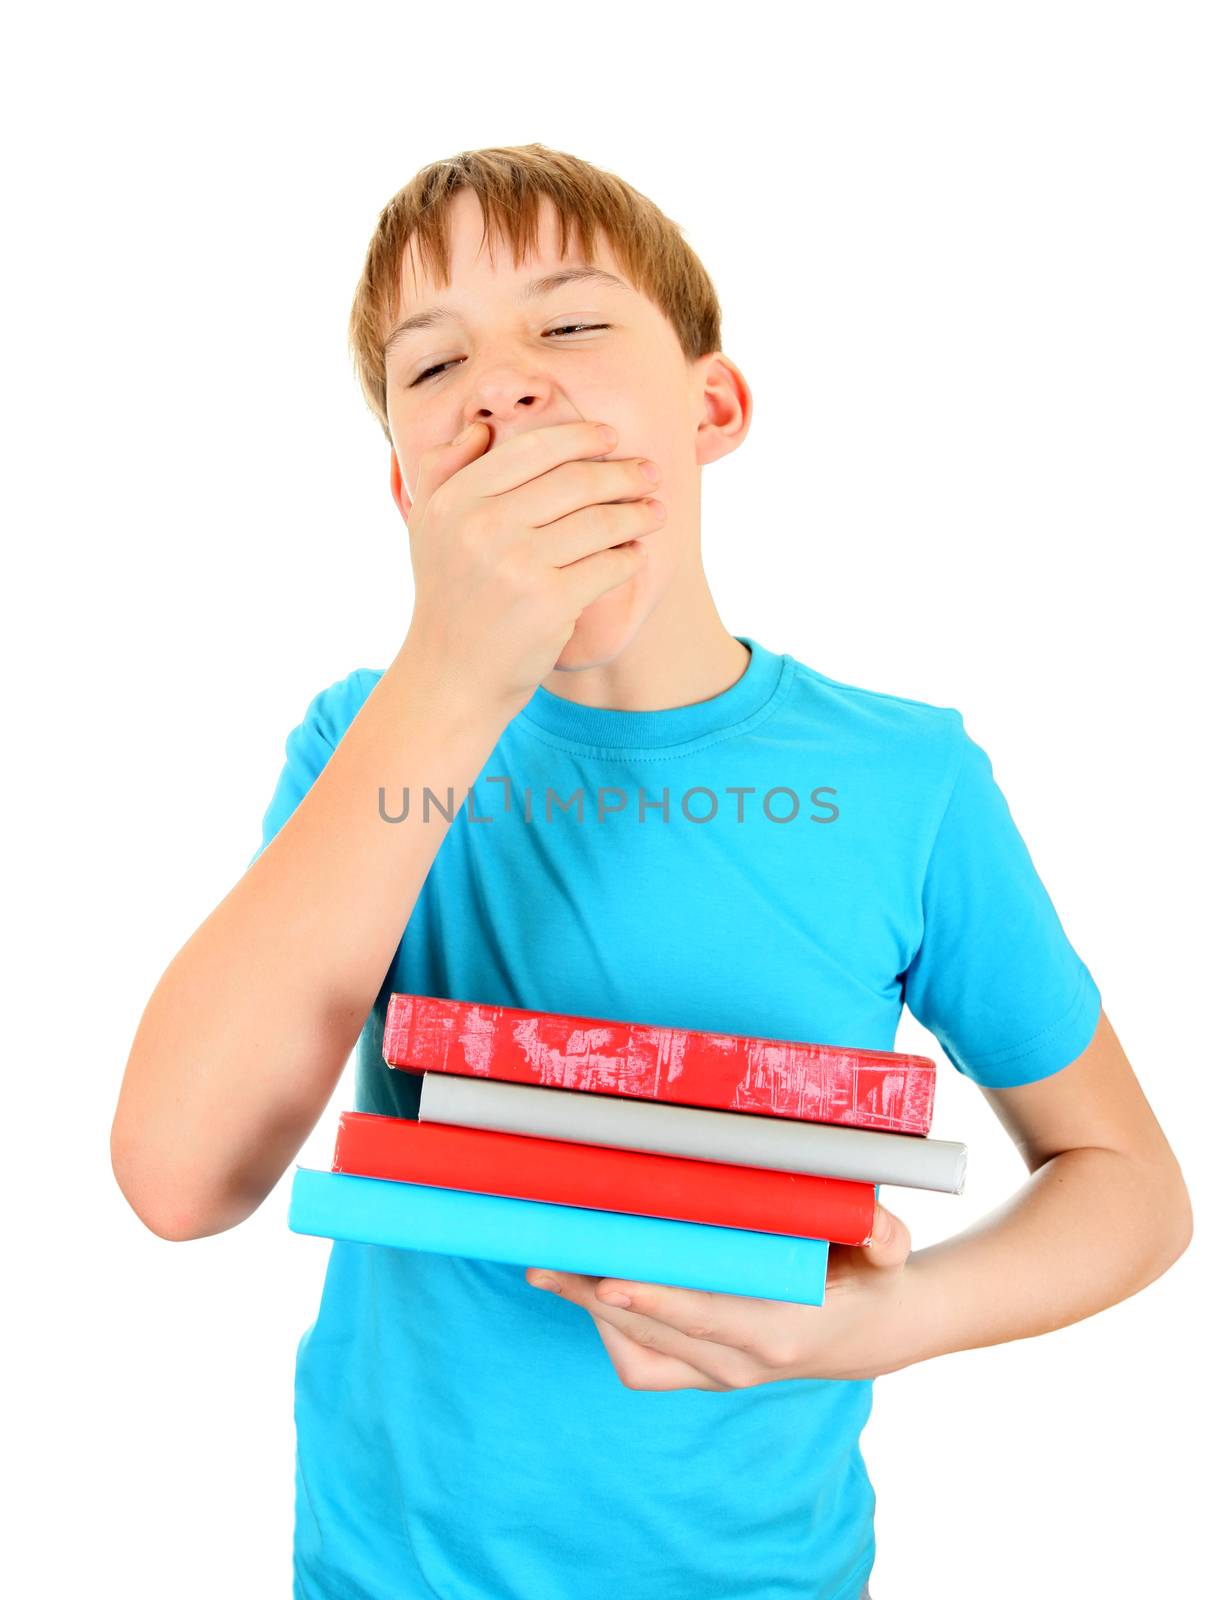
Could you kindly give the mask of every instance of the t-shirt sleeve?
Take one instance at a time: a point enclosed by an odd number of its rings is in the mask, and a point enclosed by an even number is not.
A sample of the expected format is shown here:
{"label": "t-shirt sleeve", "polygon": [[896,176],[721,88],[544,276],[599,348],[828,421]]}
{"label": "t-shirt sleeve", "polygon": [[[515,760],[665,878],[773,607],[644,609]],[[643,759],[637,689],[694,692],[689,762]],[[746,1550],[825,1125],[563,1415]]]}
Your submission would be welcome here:
{"label": "t-shirt sleeve", "polygon": [[1085,964],[1070,943],[994,777],[989,755],[968,735],[956,710],[958,738],[955,775],[928,860],[923,887],[923,931],[920,944],[903,976],[904,999],[912,1014],[935,1036],[953,1066],[976,1083],[991,1088],[1016,1086],[1053,1075],[1078,1057],[1092,1040],[1101,1009],[1101,995]]}
{"label": "t-shirt sleeve", "polygon": [[244,870],[251,867],[293,813],[324,767],[366,696],[369,688],[379,675],[362,668],[316,694],[310,703],[301,722],[289,732],[285,742],[285,761],[272,797],[263,818],[261,842]]}

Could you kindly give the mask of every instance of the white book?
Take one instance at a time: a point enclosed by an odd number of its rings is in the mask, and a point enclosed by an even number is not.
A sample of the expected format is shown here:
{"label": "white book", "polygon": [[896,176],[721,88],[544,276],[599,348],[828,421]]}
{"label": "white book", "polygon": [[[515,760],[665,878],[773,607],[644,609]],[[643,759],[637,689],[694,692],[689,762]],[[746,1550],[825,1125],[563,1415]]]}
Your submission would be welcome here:
{"label": "white book", "polygon": [[425,1072],[421,1086],[418,1120],[760,1168],[961,1194],[968,1152],[965,1144],[913,1135],[811,1122],[763,1114],[709,1109],[454,1074]]}

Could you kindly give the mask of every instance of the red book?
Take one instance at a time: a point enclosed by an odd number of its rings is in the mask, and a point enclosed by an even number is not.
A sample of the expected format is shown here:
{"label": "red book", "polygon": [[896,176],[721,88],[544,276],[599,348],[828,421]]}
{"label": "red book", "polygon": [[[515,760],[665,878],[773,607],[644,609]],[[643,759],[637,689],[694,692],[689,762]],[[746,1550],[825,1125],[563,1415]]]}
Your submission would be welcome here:
{"label": "red book", "polygon": [[529,1010],[396,992],[389,998],[382,1054],[388,1066],[415,1072],[441,1072],[632,1097],[705,1108],[746,1112],[893,1132],[928,1135],[933,1111],[936,1067],[931,1059],[916,1055],[711,1032]]}
{"label": "red book", "polygon": [[711,1162],[344,1110],[340,1118],[332,1171],[495,1195],[863,1245],[870,1241],[875,1205],[874,1184]]}

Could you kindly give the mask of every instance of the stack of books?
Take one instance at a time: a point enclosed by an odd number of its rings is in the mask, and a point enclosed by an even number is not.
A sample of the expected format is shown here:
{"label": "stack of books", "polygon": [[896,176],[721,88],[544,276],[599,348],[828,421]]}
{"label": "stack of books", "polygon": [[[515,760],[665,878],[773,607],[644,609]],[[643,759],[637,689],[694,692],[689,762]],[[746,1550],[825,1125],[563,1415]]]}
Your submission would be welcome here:
{"label": "stack of books", "polygon": [[880,1183],[961,1194],[966,1145],[928,1138],[934,1105],[935,1064],[923,1056],[676,1028],[397,993],[388,1000],[382,1056],[392,1069],[423,1074],[418,1120],[354,1111],[341,1113],[332,1171],[295,1167],[287,1225],[303,1234],[580,1273],[823,1305],[829,1243],[868,1244]]}

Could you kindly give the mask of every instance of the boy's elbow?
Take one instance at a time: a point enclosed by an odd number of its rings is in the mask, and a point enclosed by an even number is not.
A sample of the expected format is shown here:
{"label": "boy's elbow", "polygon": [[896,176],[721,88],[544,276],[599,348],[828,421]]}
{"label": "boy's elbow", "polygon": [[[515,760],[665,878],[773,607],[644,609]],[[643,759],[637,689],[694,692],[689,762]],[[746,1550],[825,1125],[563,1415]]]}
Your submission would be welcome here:
{"label": "boy's elbow", "polygon": [[1193,1238],[1193,1218],[1191,1200],[1179,1165],[1172,1157],[1167,1166],[1167,1182],[1161,1191],[1162,1199],[1157,1198],[1152,1208],[1155,1231],[1162,1244],[1163,1265],[1160,1270],[1165,1271],[1185,1253]]}
{"label": "boy's elbow", "polygon": [[1175,1209],[1177,1248],[1173,1257],[1174,1261],[1184,1254],[1193,1238],[1193,1215],[1190,1197],[1182,1176]]}
{"label": "boy's elbow", "polygon": [[110,1164],[118,1188],[131,1209],[148,1230],[161,1239],[176,1242],[202,1237],[215,1230],[198,1225],[198,1217],[183,1205],[179,1195],[175,1195],[161,1183],[150,1183],[141,1175],[133,1152],[122,1136],[116,1118],[110,1136]]}
{"label": "boy's elbow", "polygon": [[172,1216],[162,1217],[157,1213],[148,1213],[146,1210],[132,1207],[146,1227],[159,1238],[172,1242],[181,1242],[205,1236],[205,1230],[198,1230],[178,1217]]}
{"label": "boy's elbow", "polygon": [[161,1206],[148,1203],[126,1177],[118,1166],[114,1165],[113,1170],[118,1186],[130,1208],[149,1231],[164,1240],[179,1242],[202,1236],[190,1221],[181,1212],[173,1212]]}

